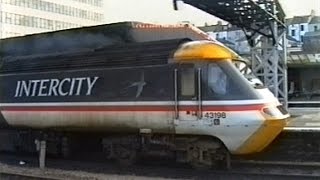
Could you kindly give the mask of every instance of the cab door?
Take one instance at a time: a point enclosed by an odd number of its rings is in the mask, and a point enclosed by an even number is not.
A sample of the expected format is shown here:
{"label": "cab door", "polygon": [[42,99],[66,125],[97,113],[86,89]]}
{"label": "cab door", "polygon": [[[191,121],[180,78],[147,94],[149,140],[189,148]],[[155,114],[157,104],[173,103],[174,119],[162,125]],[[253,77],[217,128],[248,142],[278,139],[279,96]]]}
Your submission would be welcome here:
{"label": "cab door", "polygon": [[174,76],[175,82],[175,119],[179,121],[196,121],[202,119],[202,115],[201,86],[201,68],[196,68],[192,65],[184,64],[175,70],[175,78]]}

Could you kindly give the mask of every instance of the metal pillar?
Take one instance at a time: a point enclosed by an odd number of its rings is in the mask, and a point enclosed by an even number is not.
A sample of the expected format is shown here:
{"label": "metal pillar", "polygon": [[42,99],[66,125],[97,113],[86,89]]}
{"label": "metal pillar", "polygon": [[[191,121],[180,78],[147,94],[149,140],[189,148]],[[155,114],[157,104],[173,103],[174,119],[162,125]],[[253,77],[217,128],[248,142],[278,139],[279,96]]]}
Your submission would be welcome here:
{"label": "metal pillar", "polygon": [[287,71],[287,49],[286,33],[285,29],[279,30],[278,26],[276,21],[271,21],[270,24],[272,33],[272,37],[261,36],[260,40],[256,43],[252,49],[252,69],[254,74],[267,86],[287,109],[288,96]]}

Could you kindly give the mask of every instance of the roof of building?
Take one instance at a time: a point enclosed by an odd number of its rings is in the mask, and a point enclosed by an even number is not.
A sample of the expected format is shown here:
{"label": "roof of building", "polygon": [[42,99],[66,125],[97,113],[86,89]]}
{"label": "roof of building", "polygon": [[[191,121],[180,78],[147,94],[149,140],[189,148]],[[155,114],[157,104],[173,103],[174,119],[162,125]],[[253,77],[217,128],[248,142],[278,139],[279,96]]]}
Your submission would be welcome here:
{"label": "roof of building", "polygon": [[300,43],[300,41],[296,40],[296,39],[289,35],[285,36],[287,37],[287,40]]}
{"label": "roof of building", "polygon": [[308,16],[294,16],[290,24],[296,24],[309,23],[311,20],[312,16],[310,15],[306,15]]}
{"label": "roof of building", "polygon": [[302,67],[311,66],[320,65],[320,60],[317,58],[316,57],[314,53],[310,53],[303,51],[299,51],[301,52],[292,52],[288,54],[287,58],[288,66],[291,67]]}
{"label": "roof of building", "polygon": [[222,25],[218,24],[217,25],[213,25],[209,26],[197,27],[200,29],[205,32],[218,32],[233,31],[237,31],[242,29],[238,27],[230,24],[226,25]]}
{"label": "roof of building", "polygon": [[234,45],[236,44],[224,38],[218,38],[215,40],[217,40],[225,45]]}
{"label": "roof of building", "polygon": [[227,31],[228,26],[226,25],[210,25],[212,26],[208,26],[198,27],[198,28],[205,32],[218,32]]}
{"label": "roof of building", "polygon": [[319,36],[320,38],[320,31],[316,31],[312,32],[306,32],[304,36],[306,37],[310,37]]}
{"label": "roof of building", "polygon": [[315,16],[311,19],[310,24],[320,24],[320,16]]}
{"label": "roof of building", "polygon": [[241,37],[240,38],[236,40],[236,42],[240,42],[247,41],[247,37],[245,36]]}
{"label": "roof of building", "polygon": [[285,19],[285,23],[287,26],[291,24],[292,24],[293,18],[287,18],[289,19]]}

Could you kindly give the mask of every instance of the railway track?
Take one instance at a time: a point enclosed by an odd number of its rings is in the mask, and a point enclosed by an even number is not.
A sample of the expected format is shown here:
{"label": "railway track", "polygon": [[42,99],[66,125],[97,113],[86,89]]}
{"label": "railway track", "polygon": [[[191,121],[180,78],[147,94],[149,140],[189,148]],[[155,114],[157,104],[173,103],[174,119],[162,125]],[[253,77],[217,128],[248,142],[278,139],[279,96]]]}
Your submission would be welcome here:
{"label": "railway track", "polygon": [[252,154],[248,156],[244,156],[234,157],[234,159],[239,160],[259,161],[272,162],[295,162],[299,163],[310,162],[320,162],[320,131],[314,131],[314,128],[311,132],[306,128],[302,129],[298,129],[288,129],[284,131],[265,149],[261,152],[256,154]]}
{"label": "railway track", "polygon": [[[309,131],[297,131],[285,130],[279,136],[262,155],[260,154],[255,157],[250,157],[245,160],[233,156],[232,169],[228,171],[222,170],[193,170],[188,166],[165,161],[151,161],[145,160],[136,166],[125,168],[114,165],[113,162],[106,162],[101,160],[75,159],[71,160],[61,159],[47,159],[49,169],[41,170],[37,168],[37,156],[35,155],[26,157],[12,154],[0,153],[0,179],[50,179],[54,180],[67,179],[86,179],[84,180],[114,179],[167,179],[237,179],[320,179],[320,133]],[[26,161],[28,167],[22,167],[17,165],[20,160]]]}
{"label": "railway track", "polygon": [[66,180],[64,179],[73,180],[82,180],[80,179],[89,180],[95,180],[96,178],[94,177],[79,175],[77,173],[68,171],[61,171],[53,169],[45,169],[45,170],[37,168],[27,167],[21,167],[9,165],[2,163],[0,165],[1,170],[0,171],[0,179],[3,180],[55,180]]}
{"label": "railway track", "polygon": [[243,173],[247,174],[260,176],[265,177],[271,177],[283,179],[319,179],[320,177],[320,162],[304,162],[282,161],[253,161],[248,160],[242,161],[236,160],[231,163],[235,166],[234,167],[235,173],[239,172],[239,174]]}
{"label": "railway track", "polygon": [[[117,166],[111,162],[107,162],[103,163],[99,162],[92,162],[76,160],[48,159],[48,168],[41,170],[36,167],[36,157],[21,157],[10,155],[12,157],[6,159],[4,155],[0,155],[0,179],[19,179],[34,180],[41,179],[45,180],[76,179],[92,180],[115,179],[125,180],[132,179],[238,179],[291,179],[320,179],[320,163],[310,162],[309,163],[278,161],[270,161],[232,160],[232,170],[195,170],[184,164],[175,164],[171,162],[160,162],[160,165],[153,161],[146,161],[131,167],[121,167]],[[11,165],[22,159],[28,163],[28,167],[22,167],[18,165]]]}
{"label": "railway track", "polygon": [[12,180],[16,179],[23,180],[62,180],[62,178],[44,177],[46,176],[37,175],[39,176],[26,174],[17,173],[13,173],[1,172],[0,175],[0,179],[5,180]]}

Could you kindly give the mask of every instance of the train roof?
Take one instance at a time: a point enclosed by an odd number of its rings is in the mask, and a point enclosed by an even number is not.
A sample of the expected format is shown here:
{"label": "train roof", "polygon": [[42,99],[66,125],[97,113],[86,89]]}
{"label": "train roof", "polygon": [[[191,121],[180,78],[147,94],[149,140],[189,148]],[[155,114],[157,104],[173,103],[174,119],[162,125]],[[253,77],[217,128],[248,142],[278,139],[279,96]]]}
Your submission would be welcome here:
{"label": "train roof", "polygon": [[92,50],[68,53],[61,53],[45,55],[13,57],[4,58],[0,69],[0,73],[21,72],[28,72],[51,71],[71,69],[82,69],[106,67],[116,68],[123,67],[149,66],[154,65],[163,65],[168,64],[171,59],[176,62],[183,62],[188,61],[192,62],[204,60],[208,61],[231,60],[241,60],[240,56],[228,48],[220,44],[210,41],[192,41],[189,39],[176,39],[172,40],[167,40],[148,42],[133,43],[114,45],[110,45],[105,47]]}
{"label": "train roof", "polygon": [[139,22],[120,22],[122,23],[103,24],[105,25],[92,26],[76,28],[63,30],[36,34],[22,36],[3,39],[0,40],[1,46],[0,53],[1,57],[16,56],[22,56],[38,54],[44,54],[56,52],[67,51],[78,51],[83,50],[92,49],[113,44],[118,44],[129,43],[134,42],[130,30]]}
{"label": "train roof", "polygon": [[1,46],[0,51],[0,58],[14,56],[26,56],[30,55],[54,53],[73,51],[85,51],[109,45],[121,44],[137,42],[142,42],[162,40],[185,38],[189,38],[193,40],[200,40],[209,39],[213,41],[206,33],[189,24],[165,25],[151,24],[131,21],[133,22],[123,22],[76,28],[28,35],[4,39],[0,39]]}

